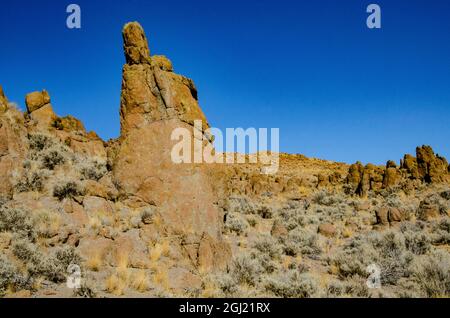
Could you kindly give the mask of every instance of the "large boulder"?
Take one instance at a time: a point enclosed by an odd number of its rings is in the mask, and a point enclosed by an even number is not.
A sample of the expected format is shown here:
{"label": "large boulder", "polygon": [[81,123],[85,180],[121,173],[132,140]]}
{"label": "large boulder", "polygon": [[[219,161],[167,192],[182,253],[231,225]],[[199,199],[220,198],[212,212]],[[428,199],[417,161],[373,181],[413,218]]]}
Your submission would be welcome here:
{"label": "large boulder", "polygon": [[52,107],[50,97],[47,91],[43,90],[42,92],[33,92],[26,95],[25,101],[27,109],[29,115],[32,120],[32,129],[39,131],[47,131],[51,126],[57,117],[54,112]]}

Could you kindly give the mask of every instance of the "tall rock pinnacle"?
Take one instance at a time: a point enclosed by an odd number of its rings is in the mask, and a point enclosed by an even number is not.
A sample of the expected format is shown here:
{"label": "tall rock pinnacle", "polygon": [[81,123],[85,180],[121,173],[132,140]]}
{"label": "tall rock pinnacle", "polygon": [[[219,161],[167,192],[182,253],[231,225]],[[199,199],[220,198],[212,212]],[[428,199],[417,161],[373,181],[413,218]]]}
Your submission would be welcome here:
{"label": "tall rock pinnacle", "polygon": [[141,26],[136,22],[132,22],[125,25],[123,29],[124,50],[126,61],[123,71],[121,102],[120,112],[121,116],[121,132],[122,136],[126,135],[131,129],[138,128],[155,121],[167,119],[177,119],[190,125],[196,120],[202,120],[204,129],[208,128],[206,118],[198,105],[196,88],[192,80],[174,73],[171,62],[163,56],[150,57],[147,39]]}
{"label": "tall rock pinnacle", "polygon": [[192,255],[198,255],[197,263],[204,268],[217,268],[223,266],[230,257],[229,246],[221,239],[221,226],[222,218],[216,205],[217,199],[212,187],[212,183],[206,167],[193,164],[178,164],[171,161],[171,151],[176,142],[171,139],[171,134],[175,129],[184,128],[194,137],[194,129],[201,129],[193,123],[199,119],[202,123],[202,131],[208,127],[205,117],[198,104],[196,88],[190,79],[174,73],[171,62],[163,56],[150,56],[146,37],[142,28],[137,22],[125,24],[123,34],[126,63],[123,68],[123,74],[120,113],[121,117],[121,136],[113,154],[114,158],[113,172],[115,178],[121,186],[122,194],[131,202],[141,202],[152,205],[159,211],[164,223],[172,233],[187,235],[198,250],[192,251]]}

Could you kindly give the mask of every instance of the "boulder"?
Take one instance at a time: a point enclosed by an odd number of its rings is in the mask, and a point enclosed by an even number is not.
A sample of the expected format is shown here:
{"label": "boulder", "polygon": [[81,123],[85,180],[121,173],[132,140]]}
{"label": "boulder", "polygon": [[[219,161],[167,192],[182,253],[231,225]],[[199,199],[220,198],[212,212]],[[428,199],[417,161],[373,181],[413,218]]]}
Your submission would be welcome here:
{"label": "boulder", "polygon": [[434,219],[440,216],[440,212],[439,205],[431,200],[430,198],[426,198],[420,202],[418,210],[418,217],[420,220],[427,221]]}
{"label": "boulder", "polygon": [[50,103],[50,97],[47,91],[43,90],[42,92],[38,92],[38,91],[27,94],[26,97],[25,101],[28,112],[29,113],[31,113],[46,105]]}
{"label": "boulder", "polygon": [[271,230],[271,235],[276,238],[284,237],[288,235],[288,231],[287,229],[280,221],[276,220],[275,220]]}
{"label": "boulder", "polygon": [[329,223],[322,223],[324,224],[320,224],[318,228],[318,233],[324,236],[329,237],[334,237],[336,234],[336,230],[335,226]]}
{"label": "boulder", "polygon": [[33,121],[35,128],[40,131],[47,131],[53,124],[57,118],[50,103],[50,97],[47,91],[43,90],[42,92],[34,92],[27,94],[25,100],[27,108],[28,113]]}

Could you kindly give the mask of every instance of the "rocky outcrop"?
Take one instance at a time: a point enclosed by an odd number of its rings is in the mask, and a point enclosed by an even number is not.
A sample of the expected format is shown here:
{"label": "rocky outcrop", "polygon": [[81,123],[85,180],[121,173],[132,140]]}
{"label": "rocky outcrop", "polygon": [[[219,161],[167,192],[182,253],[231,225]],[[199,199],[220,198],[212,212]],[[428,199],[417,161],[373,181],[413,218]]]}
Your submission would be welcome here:
{"label": "rocky outcrop", "polygon": [[34,92],[27,94],[25,101],[28,113],[32,121],[31,125],[37,131],[47,131],[57,117],[54,112],[51,103],[50,97],[47,91],[43,90],[42,92]]}
{"label": "rocky outcrop", "polygon": [[349,171],[347,178],[347,182],[351,187],[353,192],[361,196],[367,196],[369,191],[373,191],[380,190],[383,186],[383,182],[384,172],[382,168],[369,163],[365,166],[358,162],[350,166]]}
{"label": "rocky outcrop", "polygon": [[130,130],[141,128],[155,121],[177,119],[190,125],[194,125],[194,120],[202,120],[204,130],[208,127],[206,119],[198,104],[197,97],[197,91],[191,79],[173,73],[172,63],[166,58],[162,56],[150,57],[150,52],[145,34],[141,26],[135,21],[124,26],[123,33],[125,57],[127,62],[123,69],[121,104],[120,114],[121,118],[121,135],[126,136]]}
{"label": "rocky outcrop", "polygon": [[366,197],[369,191],[377,191],[400,186],[406,189],[415,186],[414,180],[427,183],[438,183],[446,181],[448,177],[448,163],[445,158],[435,154],[430,146],[416,147],[417,158],[407,154],[400,163],[400,168],[392,161],[388,161],[384,169],[370,164],[364,166],[359,162],[352,164],[349,168],[346,182],[349,186],[351,192]]}
{"label": "rocky outcrop", "polygon": [[197,101],[197,94],[193,81],[174,73],[171,62],[163,56],[150,57],[146,37],[142,28],[138,23],[133,22],[126,25],[123,30],[124,48],[127,63],[123,69],[123,75],[120,114],[121,118],[121,136],[110,152],[113,163],[113,172],[124,196],[145,205],[155,206],[159,210],[164,222],[173,233],[190,235],[198,241],[193,245],[201,249],[196,252],[202,267],[214,267],[219,263],[225,263],[230,255],[226,252],[217,254],[214,250],[221,246],[220,250],[228,251],[221,239],[221,218],[217,207],[214,203],[217,199],[212,189],[212,182],[207,172],[207,167],[191,164],[179,164],[172,162],[171,151],[175,143],[171,138],[172,132],[178,128],[185,128],[194,139],[194,120],[201,120],[203,129],[209,127]]}
{"label": "rocky outcrop", "polygon": [[419,178],[424,181],[428,183],[435,183],[443,181],[444,177],[448,172],[448,163],[446,159],[438,155],[435,155],[433,149],[429,146],[424,146],[420,147],[417,147],[416,151],[417,159],[417,166]]}

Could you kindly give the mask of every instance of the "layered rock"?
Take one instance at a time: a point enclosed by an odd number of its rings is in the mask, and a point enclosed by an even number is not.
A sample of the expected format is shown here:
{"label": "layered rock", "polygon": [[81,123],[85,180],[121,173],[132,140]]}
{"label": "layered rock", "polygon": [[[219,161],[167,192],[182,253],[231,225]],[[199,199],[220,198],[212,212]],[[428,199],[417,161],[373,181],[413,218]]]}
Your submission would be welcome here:
{"label": "layered rock", "polygon": [[[116,144],[112,144],[110,154],[114,163],[114,175],[121,188],[122,194],[132,201],[157,207],[164,221],[174,233],[194,236],[196,241],[195,245],[200,249],[193,255],[205,255],[196,260],[203,267],[216,267],[225,263],[229,257],[230,251],[221,239],[221,216],[215,204],[216,200],[207,171],[207,167],[191,164],[177,164],[171,161],[171,151],[175,143],[170,137],[175,129],[184,128],[194,138],[194,120],[202,121],[202,130],[209,127],[197,101],[197,92],[191,80],[172,72],[171,62],[163,56],[150,57],[147,40],[142,27],[134,22],[126,25],[123,30],[124,48],[127,63],[123,69],[123,75],[120,114],[121,118],[121,136]],[[222,251],[216,256],[217,249]],[[208,243],[203,243],[206,236]]]}

